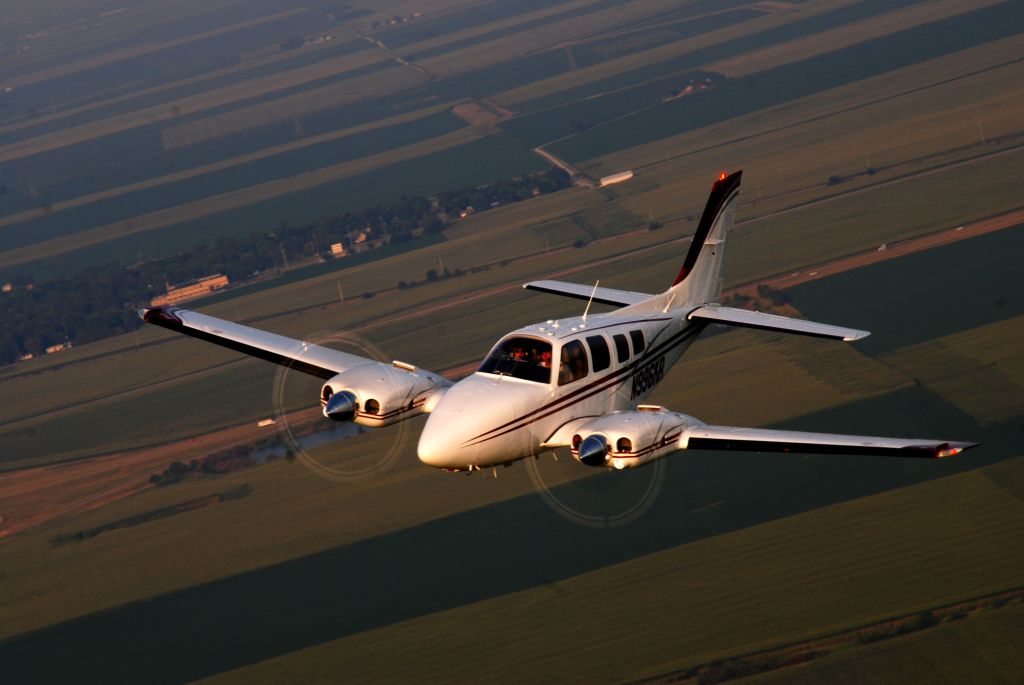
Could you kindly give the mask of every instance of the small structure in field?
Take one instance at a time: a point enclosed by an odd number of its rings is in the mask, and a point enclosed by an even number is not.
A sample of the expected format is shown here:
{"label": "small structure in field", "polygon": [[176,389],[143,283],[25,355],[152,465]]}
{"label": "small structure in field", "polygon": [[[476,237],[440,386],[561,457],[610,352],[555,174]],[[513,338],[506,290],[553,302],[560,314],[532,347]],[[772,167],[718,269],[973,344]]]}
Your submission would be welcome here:
{"label": "small structure in field", "polygon": [[208,294],[227,287],[229,281],[227,275],[215,274],[193,281],[176,285],[168,285],[166,295],[161,295],[152,299],[151,306],[173,305]]}
{"label": "small structure in field", "polygon": [[601,178],[599,183],[600,187],[604,187],[624,182],[629,180],[635,176],[632,170],[625,170],[627,171],[620,172],[607,176]]}

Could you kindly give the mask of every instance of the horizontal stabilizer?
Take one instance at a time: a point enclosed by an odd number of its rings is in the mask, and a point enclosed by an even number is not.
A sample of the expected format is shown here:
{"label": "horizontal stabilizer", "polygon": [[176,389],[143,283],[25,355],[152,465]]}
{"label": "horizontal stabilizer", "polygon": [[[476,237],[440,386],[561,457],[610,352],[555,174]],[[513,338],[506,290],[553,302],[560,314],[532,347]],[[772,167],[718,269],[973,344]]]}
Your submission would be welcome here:
{"label": "horizontal stabilizer", "polygon": [[690,312],[687,319],[700,320],[734,326],[762,329],[846,341],[856,341],[871,334],[867,331],[781,316],[717,305],[704,305]]}
{"label": "horizontal stabilizer", "polygon": [[969,442],[954,442],[923,439],[905,439],[834,434],[722,426],[702,425],[686,428],[680,438],[679,448],[760,452],[776,452],[830,454],[858,454],[905,457],[942,458],[955,455],[978,444]]}
{"label": "horizontal stabilizer", "polygon": [[523,285],[524,288],[569,297],[586,301],[591,299],[593,294],[593,302],[617,306],[626,306],[639,303],[651,298],[650,294],[599,287],[570,283],[552,280],[541,280],[527,283]]}
{"label": "horizontal stabilizer", "polygon": [[272,362],[288,366],[302,372],[326,379],[353,367],[379,363],[374,360],[260,330],[189,310],[170,307],[156,307],[140,310],[140,317],[147,323],[152,324]]}

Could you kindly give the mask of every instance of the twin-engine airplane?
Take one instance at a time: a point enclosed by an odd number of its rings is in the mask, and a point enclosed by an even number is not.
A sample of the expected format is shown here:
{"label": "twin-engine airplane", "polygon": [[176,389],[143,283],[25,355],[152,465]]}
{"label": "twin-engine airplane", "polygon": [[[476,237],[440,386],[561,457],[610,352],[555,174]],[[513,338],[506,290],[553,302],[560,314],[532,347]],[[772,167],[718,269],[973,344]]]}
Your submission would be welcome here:
{"label": "twin-engine airplane", "polygon": [[320,399],[325,417],[375,427],[388,426],[422,414],[429,414],[418,444],[418,457],[424,464],[452,471],[471,471],[509,463],[559,447],[569,447],[576,460],[588,466],[621,469],[638,467],[685,449],[865,454],[891,456],[940,458],[958,454],[976,443],[858,436],[708,425],[693,417],[643,402],[698,335],[711,323],[755,328],[848,341],[868,336],[866,331],[720,306],[722,264],[726,241],[734,221],[741,171],[717,179],[680,270],[669,289],[656,295],[545,280],[525,284],[525,288],[589,301],[617,306],[615,311],[536,323],[511,332],[498,341],[475,373],[457,382],[397,360],[389,364],[277,335],[183,309],[159,306],[139,312],[144,321],[324,378]]}

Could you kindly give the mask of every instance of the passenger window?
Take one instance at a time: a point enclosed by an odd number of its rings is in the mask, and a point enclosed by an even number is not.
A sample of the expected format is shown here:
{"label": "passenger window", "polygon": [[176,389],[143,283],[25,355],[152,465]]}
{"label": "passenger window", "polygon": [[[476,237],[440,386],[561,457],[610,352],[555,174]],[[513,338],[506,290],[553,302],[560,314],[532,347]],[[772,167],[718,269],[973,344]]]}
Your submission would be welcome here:
{"label": "passenger window", "polygon": [[588,372],[588,362],[586,353],[581,342],[576,339],[565,344],[562,348],[558,385],[565,385],[585,377]]}
{"label": "passenger window", "polygon": [[627,361],[630,355],[628,343],[624,334],[615,334],[613,337],[616,349],[618,363],[623,363]]}
{"label": "passenger window", "polygon": [[634,354],[639,355],[645,348],[645,344],[643,332],[639,330],[630,331],[630,337],[632,341],[633,349]]}
{"label": "passenger window", "polygon": [[597,335],[593,336],[587,336],[586,341],[591,353],[593,365],[593,371],[596,372],[606,369],[610,366],[610,352],[606,341],[603,336]]}

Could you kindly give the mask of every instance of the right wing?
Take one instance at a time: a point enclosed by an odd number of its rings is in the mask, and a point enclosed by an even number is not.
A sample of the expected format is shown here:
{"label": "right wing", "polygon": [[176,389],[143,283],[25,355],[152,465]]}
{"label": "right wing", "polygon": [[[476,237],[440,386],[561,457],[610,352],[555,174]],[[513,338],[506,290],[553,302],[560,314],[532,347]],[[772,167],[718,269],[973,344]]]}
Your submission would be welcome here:
{"label": "right wing", "polygon": [[953,456],[978,444],[970,442],[956,442],[925,439],[909,439],[863,436],[725,426],[702,425],[685,428],[679,440],[678,449],[696,449],[765,452],[781,452],[827,454],[859,454],[885,456],[939,458]]}
{"label": "right wing", "polygon": [[140,310],[140,318],[147,323],[155,325],[275,363],[285,365],[302,372],[325,379],[355,367],[383,363],[375,360],[343,352],[234,323],[193,311],[171,307],[154,307]]}

